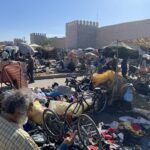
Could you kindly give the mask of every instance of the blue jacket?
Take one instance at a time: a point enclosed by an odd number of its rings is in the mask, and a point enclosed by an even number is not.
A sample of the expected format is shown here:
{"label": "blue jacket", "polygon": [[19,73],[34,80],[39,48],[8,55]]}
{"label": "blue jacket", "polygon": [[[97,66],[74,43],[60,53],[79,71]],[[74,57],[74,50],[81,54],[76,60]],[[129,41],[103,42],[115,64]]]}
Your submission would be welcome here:
{"label": "blue jacket", "polygon": [[63,143],[62,143],[58,149],[56,150],[68,150],[68,145]]}

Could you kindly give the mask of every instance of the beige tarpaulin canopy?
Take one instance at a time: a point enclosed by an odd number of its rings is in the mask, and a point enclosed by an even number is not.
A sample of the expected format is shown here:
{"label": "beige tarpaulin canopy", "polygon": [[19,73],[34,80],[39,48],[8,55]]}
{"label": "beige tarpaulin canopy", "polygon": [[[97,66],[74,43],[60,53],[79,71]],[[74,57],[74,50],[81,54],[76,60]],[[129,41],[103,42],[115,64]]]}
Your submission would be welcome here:
{"label": "beige tarpaulin canopy", "polygon": [[150,37],[148,38],[141,38],[130,40],[129,40],[123,41],[128,44],[132,44],[145,47],[148,48],[150,48]]}
{"label": "beige tarpaulin canopy", "polygon": [[31,47],[35,49],[37,48],[41,48],[43,47],[37,44],[30,44]]}
{"label": "beige tarpaulin canopy", "polygon": [[91,52],[89,52],[85,54],[86,58],[89,59],[97,59],[98,57],[98,56]]}
{"label": "beige tarpaulin canopy", "polygon": [[47,51],[51,51],[55,50],[55,48],[51,46],[47,45],[48,46],[44,46],[43,45],[42,50]]}
{"label": "beige tarpaulin canopy", "polygon": [[26,55],[28,53],[33,54],[37,52],[37,51],[34,50],[29,44],[25,43],[19,43],[18,46],[19,46],[19,50],[22,54]]}
{"label": "beige tarpaulin canopy", "polygon": [[3,50],[5,46],[6,45],[0,45],[0,50]]}

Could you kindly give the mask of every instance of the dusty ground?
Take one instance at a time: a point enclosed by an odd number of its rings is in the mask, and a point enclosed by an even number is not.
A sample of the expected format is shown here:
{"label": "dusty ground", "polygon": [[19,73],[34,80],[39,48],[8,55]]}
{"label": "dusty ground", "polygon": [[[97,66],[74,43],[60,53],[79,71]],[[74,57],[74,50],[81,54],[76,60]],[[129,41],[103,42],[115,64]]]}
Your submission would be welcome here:
{"label": "dusty ground", "polygon": [[64,81],[65,83],[65,78],[56,78],[52,79],[48,79],[40,80],[35,80],[35,83],[29,84],[29,87],[38,87],[42,88],[43,87],[48,88],[46,87],[50,86],[55,82],[59,83],[61,85],[65,84]]}

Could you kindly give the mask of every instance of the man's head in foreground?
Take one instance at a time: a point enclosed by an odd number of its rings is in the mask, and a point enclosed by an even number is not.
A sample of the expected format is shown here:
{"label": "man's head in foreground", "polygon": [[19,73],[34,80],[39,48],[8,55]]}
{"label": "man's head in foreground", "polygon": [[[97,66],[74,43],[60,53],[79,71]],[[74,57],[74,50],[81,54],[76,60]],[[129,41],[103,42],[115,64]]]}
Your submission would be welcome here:
{"label": "man's head in foreground", "polygon": [[1,115],[7,120],[10,122],[12,122],[16,123],[20,125],[22,125],[26,122],[28,118],[27,116],[29,112],[31,109],[33,99],[31,91],[28,89],[24,89],[20,90],[17,90],[13,91],[5,96],[3,100],[2,101],[2,111]]}

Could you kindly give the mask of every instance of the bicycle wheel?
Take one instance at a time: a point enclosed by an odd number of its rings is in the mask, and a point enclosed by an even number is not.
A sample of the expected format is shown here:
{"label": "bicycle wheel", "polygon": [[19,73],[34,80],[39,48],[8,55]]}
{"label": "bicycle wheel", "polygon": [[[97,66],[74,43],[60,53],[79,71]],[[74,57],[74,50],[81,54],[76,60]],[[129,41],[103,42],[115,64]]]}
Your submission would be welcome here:
{"label": "bicycle wheel", "polygon": [[90,146],[94,146],[98,148],[98,150],[101,150],[102,148],[102,143],[101,141],[102,137],[101,137],[99,132],[97,128],[95,122],[87,115],[83,114],[79,117],[78,122],[78,132],[79,138],[81,142],[86,150],[90,150],[89,149]]}
{"label": "bicycle wheel", "polygon": [[44,109],[43,116],[43,123],[45,128],[51,136],[55,138],[59,138],[62,137],[63,131],[63,123],[58,116],[58,115],[51,110],[50,109],[46,109],[45,111]]}
{"label": "bicycle wheel", "polygon": [[93,98],[94,103],[93,104],[94,113],[99,113],[103,111],[104,111],[105,107],[106,108],[108,100],[107,92],[105,91],[107,91],[105,86],[102,86],[96,89],[95,90]]}
{"label": "bicycle wheel", "polygon": [[108,98],[106,94],[107,93],[100,93],[102,94],[97,94],[93,97],[94,101],[93,106],[95,114],[96,113],[100,113],[100,112],[104,111],[105,107],[106,109]]}
{"label": "bicycle wheel", "polygon": [[69,128],[71,128],[71,124],[74,118],[77,117],[82,114],[84,110],[84,106],[82,102],[74,102],[70,104],[65,111],[64,116],[65,121]]}

